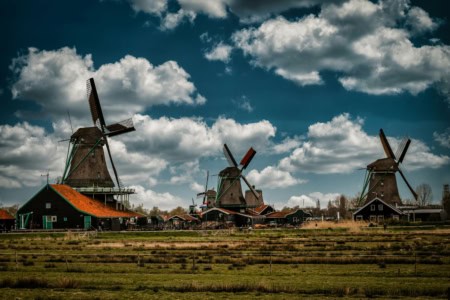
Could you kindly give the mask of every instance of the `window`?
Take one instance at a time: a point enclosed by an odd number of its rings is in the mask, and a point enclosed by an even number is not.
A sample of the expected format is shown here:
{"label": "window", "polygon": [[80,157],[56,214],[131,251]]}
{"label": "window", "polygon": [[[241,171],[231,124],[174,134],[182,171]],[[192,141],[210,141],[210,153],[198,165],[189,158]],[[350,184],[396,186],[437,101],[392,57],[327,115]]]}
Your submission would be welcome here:
{"label": "window", "polygon": [[381,204],[378,205],[378,210],[381,211],[383,211],[383,205]]}
{"label": "window", "polygon": [[398,221],[399,219],[399,215],[394,215],[393,214],[392,219]]}
{"label": "window", "polygon": [[51,203],[47,202],[45,205],[46,209],[50,209],[51,207]]}
{"label": "window", "polygon": [[382,215],[378,215],[378,223],[383,223],[384,221],[384,216]]}
{"label": "window", "polygon": [[371,206],[371,211],[375,211],[375,206],[373,203]]}
{"label": "window", "polygon": [[293,217],[293,223],[297,223],[299,221],[297,217]]}
{"label": "window", "polygon": [[371,222],[375,223],[377,219],[377,216],[371,215],[370,218],[370,222]]}
{"label": "window", "polygon": [[66,223],[67,221],[67,217],[64,217],[63,219]]}
{"label": "window", "polygon": [[361,215],[357,215],[356,218],[357,221],[362,221],[363,220],[363,216]]}

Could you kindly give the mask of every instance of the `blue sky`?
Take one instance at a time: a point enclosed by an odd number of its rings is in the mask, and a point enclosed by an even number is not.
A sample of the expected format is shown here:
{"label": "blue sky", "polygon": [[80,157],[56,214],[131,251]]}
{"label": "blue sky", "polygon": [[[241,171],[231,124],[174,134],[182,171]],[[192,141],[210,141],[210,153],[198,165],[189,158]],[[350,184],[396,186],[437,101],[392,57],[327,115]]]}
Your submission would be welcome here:
{"label": "blue sky", "polygon": [[[26,202],[45,182],[43,175],[48,168],[51,182],[62,174],[67,144],[58,141],[71,135],[67,112],[71,114],[74,126],[92,126],[85,96],[85,80],[95,77],[107,123],[112,123],[132,116],[138,131],[111,139],[111,147],[121,180],[138,191],[131,201],[148,207],[170,208],[179,205],[186,207],[204,185],[206,169],[215,175],[227,165],[220,148],[225,141],[239,159],[251,145],[258,152],[246,172],[248,180],[263,190],[265,200],[278,206],[312,204],[317,198],[324,204],[339,194],[353,196],[362,189],[365,165],[384,155],[376,134],[383,127],[393,147],[406,135],[413,141],[402,167],[412,186],[427,183],[432,186],[436,203],[440,200],[443,183],[450,183],[450,47],[448,5],[445,1],[290,0],[264,1],[232,0],[203,1],[197,0],[26,1],[17,0],[0,2],[0,23],[5,41],[0,45],[0,97],[2,105],[0,128],[0,202],[5,205]],[[399,177],[401,197],[412,197]],[[210,187],[215,186],[217,177],[211,176]]]}

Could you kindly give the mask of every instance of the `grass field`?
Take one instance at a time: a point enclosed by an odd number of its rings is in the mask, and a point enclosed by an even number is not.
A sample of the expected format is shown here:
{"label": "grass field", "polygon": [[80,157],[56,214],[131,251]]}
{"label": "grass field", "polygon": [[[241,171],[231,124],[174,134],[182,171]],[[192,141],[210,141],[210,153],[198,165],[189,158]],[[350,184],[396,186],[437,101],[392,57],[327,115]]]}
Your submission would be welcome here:
{"label": "grass field", "polygon": [[145,298],[174,299],[274,299],[301,298],[316,299],[344,297],[360,298],[447,299],[450,286],[450,228],[420,227],[383,229],[357,226],[335,226],[322,224],[316,228],[241,231],[235,230],[213,231],[200,231],[95,233],[40,233],[0,234],[0,298],[5,299],[139,299]]}

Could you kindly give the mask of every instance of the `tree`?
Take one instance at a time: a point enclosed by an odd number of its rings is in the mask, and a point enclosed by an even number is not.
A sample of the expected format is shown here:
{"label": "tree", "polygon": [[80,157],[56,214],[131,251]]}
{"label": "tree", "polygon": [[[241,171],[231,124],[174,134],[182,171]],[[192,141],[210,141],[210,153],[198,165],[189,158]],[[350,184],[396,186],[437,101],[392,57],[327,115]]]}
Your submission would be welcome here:
{"label": "tree", "polygon": [[423,183],[425,184],[420,184],[420,185],[416,187],[417,199],[417,204],[420,206],[425,206],[431,203],[432,201],[432,196],[433,198],[431,186],[429,184]]}
{"label": "tree", "polygon": [[178,215],[184,215],[188,213],[185,209],[179,206],[169,212],[170,217],[171,216]]}
{"label": "tree", "polygon": [[448,188],[446,191],[444,188],[444,192],[442,198],[442,204],[443,208],[447,214],[447,218],[450,219],[450,193],[448,192]]}

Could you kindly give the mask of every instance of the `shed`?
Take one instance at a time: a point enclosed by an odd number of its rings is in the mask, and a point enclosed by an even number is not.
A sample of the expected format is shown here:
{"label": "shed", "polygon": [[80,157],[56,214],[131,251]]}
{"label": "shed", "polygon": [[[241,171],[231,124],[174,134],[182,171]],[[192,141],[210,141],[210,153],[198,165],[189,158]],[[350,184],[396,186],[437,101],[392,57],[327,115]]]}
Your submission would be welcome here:
{"label": "shed", "polygon": [[89,229],[96,228],[116,230],[120,230],[124,219],[137,218],[140,214],[127,210],[118,210],[107,204],[89,197],[78,192],[69,186],[62,184],[49,184],[45,186],[19,209],[16,216],[19,229]]}
{"label": "shed", "polygon": [[0,209],[0,232],[6,231],[10,231],[14,228],[15,222],[15,217],[9,213],[6,209]]}
{"label": "shed", "polygon": [[313,216],[309,213],[301,209],[295,209],[297,210],[285,211],[273,212],[266,215],[266,223],[273,224],[273,222],[278,225],[285,225],[287,224],[296,226],[297,225],[301,224],[308,218],[312,217]]}

